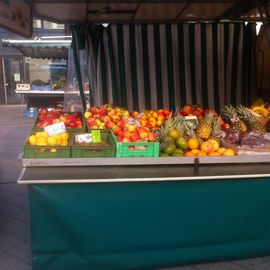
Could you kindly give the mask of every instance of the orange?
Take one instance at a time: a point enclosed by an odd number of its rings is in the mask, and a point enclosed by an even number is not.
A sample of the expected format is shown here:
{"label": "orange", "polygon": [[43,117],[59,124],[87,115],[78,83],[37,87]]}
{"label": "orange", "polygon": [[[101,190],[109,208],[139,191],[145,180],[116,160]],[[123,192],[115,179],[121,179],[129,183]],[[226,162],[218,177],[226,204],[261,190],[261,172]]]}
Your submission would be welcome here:
{"label": "orange", "polygon": [[189,149],[193,150],[194,149],[198,149],[199,147],[199,140],[195,138],[192,138],[188,140],[188,145]]}
{"label": "orange", "polygon": [[223,153],[226,149],[227,148],[219,147],[221,148],[217,149],[217,153],[218,151],[220,154],[224,154]]}
{"label": "orange", "polygon": [[197,156],[207,156],[207,153],[205,151],[201,151],[201,149],[197,154]]}
{"label": "orange", "polygon": [[191,151],[189,151],[185,153],[184,156],[191,157],[195,156],[195,154]]}
{"label": "orange", "polygon": [[230,148],[229,148],[225,150],[222,155],[225,156],[234,156],[235,154],[234,150]]}
{"label": "orange", "polygon": [[196,156],[197,154],[197,153],[201,150],[197,149],[194,149],[190,151],[195,154]]}
{"label": "orange", "polygon": [[201,150],[207,153],[208,154],[215,151],[214,150],[212,143],[208,141],[206,141],[202,143],[201,146]]}
{"label": "orange", "polygon": [[222,155],[218,152],[212,152],[211,154],[210,152],[208,156],[220,156]]}

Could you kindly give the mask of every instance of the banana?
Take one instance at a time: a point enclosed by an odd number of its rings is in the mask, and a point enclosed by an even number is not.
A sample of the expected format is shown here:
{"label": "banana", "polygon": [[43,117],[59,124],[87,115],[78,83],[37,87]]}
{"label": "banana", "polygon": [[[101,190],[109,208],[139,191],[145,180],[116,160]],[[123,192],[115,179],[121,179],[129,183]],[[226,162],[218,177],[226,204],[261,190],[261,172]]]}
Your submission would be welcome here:
{"label": "banana", "polygon": [[253,112],[258,114],[262,116],[263,117],[267,117],[269,113],[270,112],[266,109],[265,109],[264,105],[260,105],[262,106],[256,106],[252,108],[252,110]]}

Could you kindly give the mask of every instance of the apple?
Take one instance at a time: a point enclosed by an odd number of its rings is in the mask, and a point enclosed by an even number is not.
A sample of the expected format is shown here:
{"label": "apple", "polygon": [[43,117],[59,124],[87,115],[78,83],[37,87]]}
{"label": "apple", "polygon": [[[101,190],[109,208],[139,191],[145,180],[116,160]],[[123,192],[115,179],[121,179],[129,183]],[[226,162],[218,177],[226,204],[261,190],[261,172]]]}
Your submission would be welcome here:
{"label": "apple", "polygon": [[109,120],[105,122],[105,124],[106,128],[111,129],[114,125],[115,124],[111,121]]}
{"label": "apple", "polygon": [[92,116],[92,113],[89,111],[85,112],[84,115],[85,119],[87,119]]}
{"label": "apple", "polygon": [[124,137],[122,141],[123,142],[131,142],[131,139],[128,137]]}
{"label": "apple", "polygon": [[118,136],[123,137],[124,137],[124,131],[120,129],[118,132]]}
{"label": "apple", "polygon": [[43,121],[47,119],[47,116],[44,114],[39,114],[38,119],[39,121]]}
{"label": "apple", "polygon": [[131,136],[131,132],[129,131],[124,131],[124,137],[130,138]]}
{"label": "apple", "polygon": [[47,108],[42,108],[39,110],[39,114],[46,115],[48,112]]}
{"label": "apple", "polygon": [[132,142],[136,142],[140,140],[140,136],[138,132],[134,132],[131,136],[131,140]]}
{"label": "apple", "polygon": [[118,135],[117,137],[117,141],[122,142],[123,141],[123,137]]}
{"label": "apple", "polygon": [[103,106],[104,107],[100,107],[100,114],[101,116],[105,116],[107,113],[107,108]]}
{"label": "apple", "polygon": [[185,116],[192,114],[192,106],[190,105],[186,105],[182,108],[181,113]]}
{"label": "apple", "polygon": [[137,129],[138,128],[134,125],[130,124],[129,126],[128,124],[128,131],[133,132],[135,132]]}
{"label": "apple", "polygon": [[156,140],[156,135],[152,132],[148,132],[148,141],[151,142],[155,142]]}
{"label": "apple", "polygon": [[118,135],[119,131],[121,130],[119,126],[115,125],[116,126],[113,126],[112,130],[115,135]]}
{"label": "apple", "polygon": [[167,117],[169,116],[171,112],[167,109],[163,109],[163,114],[166,118]]}
{"label": "apple", "polygon": [[90,107],[89,111],[94,115],[97,115],[99,113],[99,109],[95,106],[91,106],[93,107]]}

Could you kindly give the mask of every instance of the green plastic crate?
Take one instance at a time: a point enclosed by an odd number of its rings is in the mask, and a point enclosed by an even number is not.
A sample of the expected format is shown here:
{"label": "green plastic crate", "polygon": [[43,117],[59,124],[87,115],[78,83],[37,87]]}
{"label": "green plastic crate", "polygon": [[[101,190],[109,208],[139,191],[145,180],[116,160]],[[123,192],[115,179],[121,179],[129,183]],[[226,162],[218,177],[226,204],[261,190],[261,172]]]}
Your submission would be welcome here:
{"label": "green plastic crate", "polygon": [[108,146],[78,146],[74,145],[75,137],[76,134],[81,134],[79,133],[74,133],[72,134],[71,145],[71,157],[74,158],[83,158],[104,157],[115,157],[116,155],[116,149],[115,142],[112,136],[112,134],[110,130],[100,130],[101,132],[101,141],[106,141],[112,145]]}
{"label": "green plastic crate", "polygon": [[116,137],[113,133],[113,137],[116,144],[116,157],[158,157],[159,155],[159,142],[118,142]]}
{"label": "green plastic crate", "polygon": [[29,144],[28,139],[30,135],[34,135],[37,131],[31,131],[29,135],[27,137],[24,147],[24,158],[35,158],[33,159],[40,158],[70,158],[71,154],[70,153],[70,144],[71,134],[69,134],[69,138],[68,145],[66,146],[34,146]]}
{"label": "green plastic crate", "polygon": [[[66,128],[67,132],[72,133],[85,132],[86,130],[86,123],[85,119],[82,114],[81,116],[83,125],[83,127],[81,128]],[[44,128],[37,128],[36,125],[38,121],[38,115],[35,120],[34,124],[32,128],[32,131],[35,132],[40,131],[44,131]],[[64,113],[72,114],[72,112],[68,113],[70,112],[66,112]]]}

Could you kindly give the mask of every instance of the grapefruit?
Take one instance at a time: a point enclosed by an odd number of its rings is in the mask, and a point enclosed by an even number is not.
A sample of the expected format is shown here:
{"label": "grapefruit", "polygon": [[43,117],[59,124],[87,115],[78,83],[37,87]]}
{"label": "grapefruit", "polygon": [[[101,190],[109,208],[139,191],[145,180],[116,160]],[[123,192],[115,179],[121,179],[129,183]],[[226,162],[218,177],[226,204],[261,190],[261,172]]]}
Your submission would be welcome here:
{"label": "grapefruit", "polygon": [[181,149],[184,150],[188,149],[188,144],[185,138],[183,137],[179,137],[176,141],[176,146]]}
{"label": "grapefruit", "polygon": [[171,143],[169,144],[162,150],[164,154],[165,153],[168,154],[172,154],[176,149],[176,148],[175,144]]}

